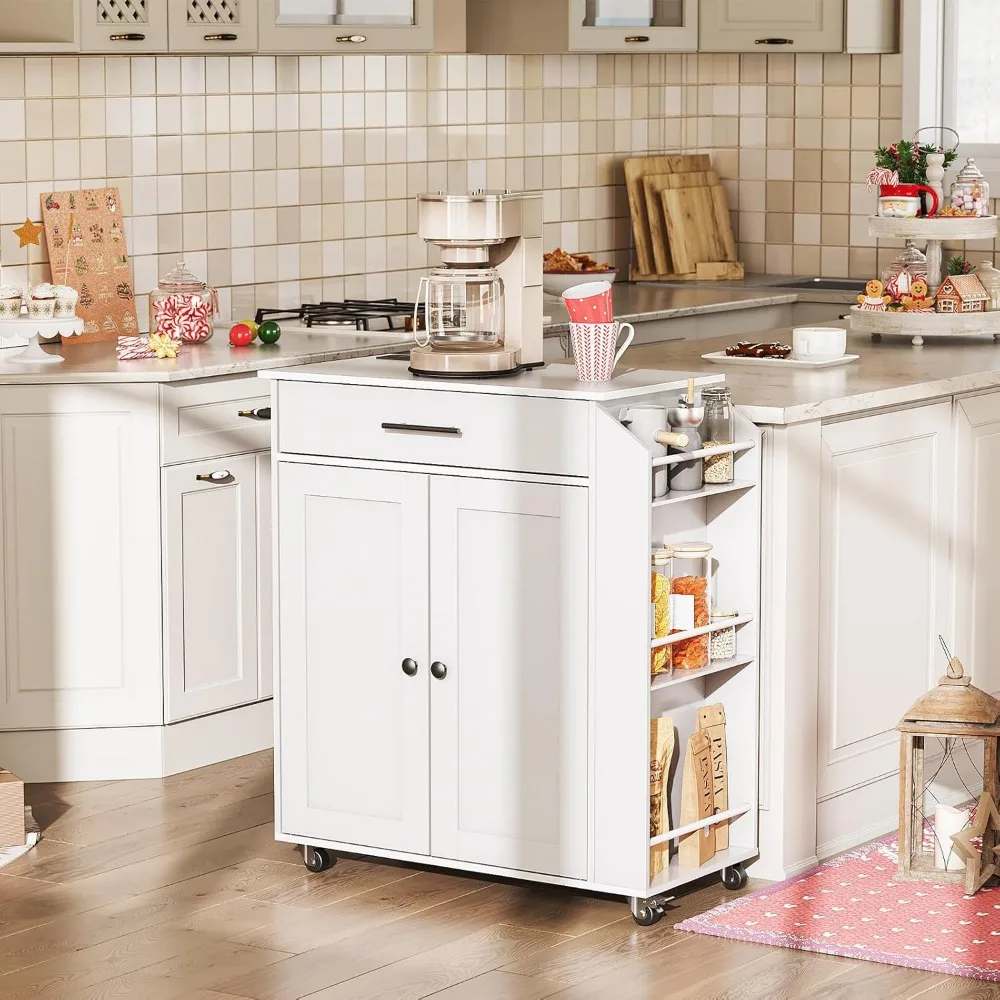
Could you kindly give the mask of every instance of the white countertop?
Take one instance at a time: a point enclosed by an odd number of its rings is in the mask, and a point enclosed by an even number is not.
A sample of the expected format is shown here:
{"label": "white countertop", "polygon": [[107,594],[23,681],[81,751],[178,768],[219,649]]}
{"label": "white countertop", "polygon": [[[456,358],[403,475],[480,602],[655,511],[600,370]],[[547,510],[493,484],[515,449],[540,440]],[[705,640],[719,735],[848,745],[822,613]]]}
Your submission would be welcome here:
{"label": "white countertop", "polygon": [[274,380],[438,390],[438,391],[590,400],[602,402],[624,399],[676,389],[686,385],[690,377],[699,385],[723,382],[723,372],[695,372],[622,368],[620,374],[607,383],[579,382],[572,365],[551,365],[514,376],[488,379],[444,379],[415,376],[409,372],[406,362],[363,358],[261,372],[261,377]]}

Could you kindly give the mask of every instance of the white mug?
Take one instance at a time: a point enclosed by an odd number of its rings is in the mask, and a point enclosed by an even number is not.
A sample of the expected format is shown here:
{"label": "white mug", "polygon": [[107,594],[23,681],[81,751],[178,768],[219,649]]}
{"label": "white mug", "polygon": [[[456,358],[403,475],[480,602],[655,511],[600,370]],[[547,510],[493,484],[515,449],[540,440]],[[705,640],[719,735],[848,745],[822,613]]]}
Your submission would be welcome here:
{"label": "white mug", "polygon": [[845,329],[834,327],[799,327],[792,330],[792,338],[793,356],[798,359],[813,361],[832,360],[841,357],[846,353],[847,333]]}
{"label": "white mug", "polygon": [[[601,382],[611,380],[615,367],[633,340],[635,332],[632,324],[615,322],[591,324],[571,323],[571,339],[578,380]],[[622,330],[627,330],[627,337],[620,347],[616,349],[617,341]]]}
{"label": "white mug", "polygon": [[[666,407],[650,404],[636,404],[623,409],[620,414],[619,419],[627,428],[650,452],[653,458],[663,457],[667,456],[667,448],[655,441],[655,435],[659,432],[669,430]],[[653,477],[653,499],[659,498],[667,495],[669,487],[668,482],[668,470],[666,466],[655,469]]]}

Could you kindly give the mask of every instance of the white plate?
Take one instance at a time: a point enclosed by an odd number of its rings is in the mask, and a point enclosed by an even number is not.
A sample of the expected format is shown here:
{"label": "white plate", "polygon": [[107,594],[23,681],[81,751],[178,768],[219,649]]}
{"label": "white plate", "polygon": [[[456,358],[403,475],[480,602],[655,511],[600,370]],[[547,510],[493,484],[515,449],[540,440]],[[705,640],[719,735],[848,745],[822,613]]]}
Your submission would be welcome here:
{"label": "white plate", "polygon": [[776,358],[759,358],[727,356],[724,351],[702,354],[703,359],[718,364],[725,364],[735,366],[762,367],[776,367],[790,369],[822,369],[846,365],[858,359],[860,355],[848,354],[833,359],[813,361],[791,357],[786,359]]}

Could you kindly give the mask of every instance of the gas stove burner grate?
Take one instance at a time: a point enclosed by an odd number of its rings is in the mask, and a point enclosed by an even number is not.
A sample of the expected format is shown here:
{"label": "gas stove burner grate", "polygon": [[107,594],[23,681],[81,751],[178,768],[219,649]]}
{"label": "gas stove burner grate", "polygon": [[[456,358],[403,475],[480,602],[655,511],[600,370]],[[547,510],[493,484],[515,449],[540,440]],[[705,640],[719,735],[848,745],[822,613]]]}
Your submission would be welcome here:
{"label": "gas stove burner grate", "polygon": [[375,300],[348,300],[337,302],[305,303],[297,309],[290,310],[258,308],[254,319],[258,324],[266,320],[281,322],[300,322],[307,327],[331,325],[353,325],[360,331],[406,330],[408,318],[412,321],[415,305],[411,302],[402,302],[395,298]]}

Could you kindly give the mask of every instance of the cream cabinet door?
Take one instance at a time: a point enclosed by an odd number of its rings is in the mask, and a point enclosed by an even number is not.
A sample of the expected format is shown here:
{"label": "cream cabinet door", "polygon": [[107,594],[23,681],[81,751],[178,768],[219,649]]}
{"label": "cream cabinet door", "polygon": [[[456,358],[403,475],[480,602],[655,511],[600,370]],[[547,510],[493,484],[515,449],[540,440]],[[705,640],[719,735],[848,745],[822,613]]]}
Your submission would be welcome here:
{"label": "cream cabinet door", "polygon": [[168,467],[163,472],[163,577],[165,616],[166,711],[168,722],[211,713],[254,701],[258,695],[256,456],[250,455]]}
{"label": "cream cabinet door", "polygon": [[80,48],[79,25],[79,0],[31,0],[30,4],[23,0],[0,0],[0,54],[44,52],[75,52]]}
{"label": "cream cabinet door", "polygon": [[435,0],[259,0],[260,51],[291,51],[348,54],[355,52],[428,51],[434,47],[435,31],[434,26]]}
{"label": "cream cabinet door", "polygon": [[[697,50],[699,9],[698,0],[569,0],[568,50],[584,52],[633,52],[637,53],[691,51]],[[637,20],[636,16],[652,23],[632,25],[614,24],[623,20]]]}
{"label": "cream cabinet door", "polygon": [[845,0],[701,0],[699,7],[700,25],[699,50],[709,52],[740,51],[839,52],[844,50]]}
{"label": "cream cabinet door", "polygon": [[279,627],[277,675],[278,821],[282,832],[306,842],[322,840],[424,854],[428,853],[429,731],[428,590],[428,480],[423,474],[280,463],[277,467]]}
{"label": "cream cabinet door", "polygon": [[162,723],[160,545],[155,385],[91,384],[78,386],[5,386],[0,394],[0,591],[0,728],[33,729],[151,725]]}
{"label": "cream cabinet door", "polygon": [[79,0],[81,7],[81,49],[86,52],[112,52],[126,55],[138,52],[166,52],[168,45],[168,25],[167,0]]}
{"label": "cream cabinet door", "polygon": [[575,878],[587,877],[588,671],[588,493],[587,488],[432,476],[430,531],[431,779],[431,853],[436,857]]}
{"label": "cream cabinet door", "polygon": [[169,51],[195,52],[224,55],[235,52],[256,51],[258,42],[257,26],[258,0],[169,0]]}
{"label": "cream cabinet door", "polygon": [[[894,727],[911,704],[940,678],[945,664],[937,635],[951,635],[950,534],[954,493],[951,404],[944,402],[829,424],[822,432],[819,676],[818,703],[818,787],[820,799],[856,790],[894,773],[898,766],[898,736]],[[873,811],[872,821],[892,812],[892,807]],[[821,828],[819,843],[829,840]]]}

